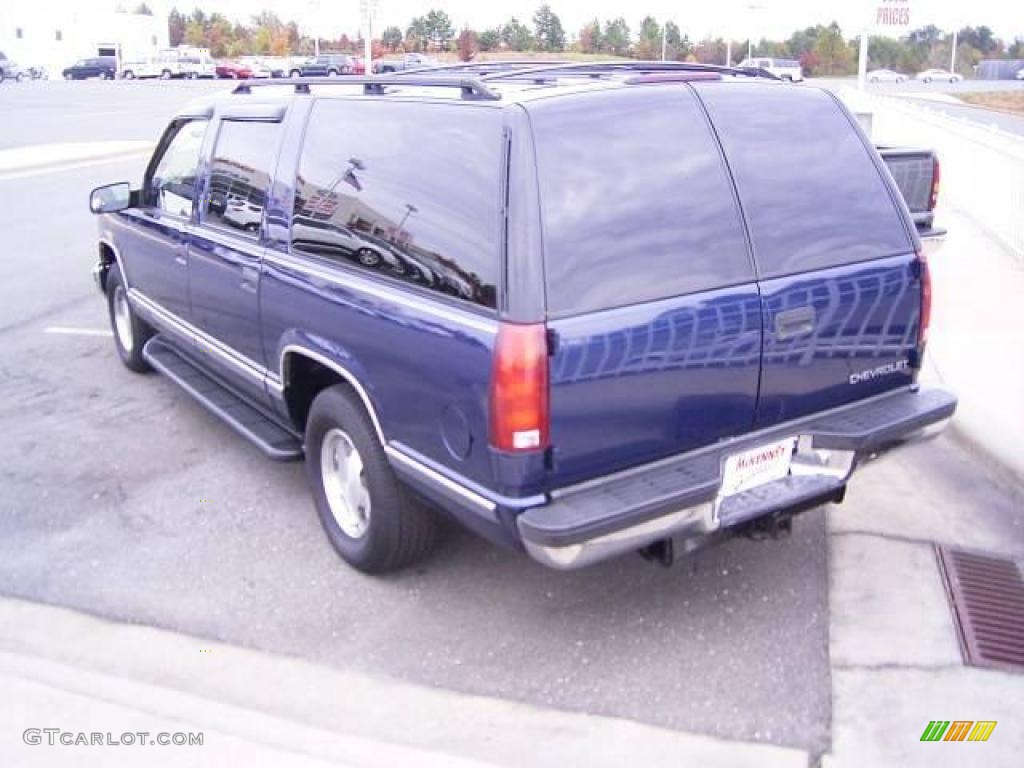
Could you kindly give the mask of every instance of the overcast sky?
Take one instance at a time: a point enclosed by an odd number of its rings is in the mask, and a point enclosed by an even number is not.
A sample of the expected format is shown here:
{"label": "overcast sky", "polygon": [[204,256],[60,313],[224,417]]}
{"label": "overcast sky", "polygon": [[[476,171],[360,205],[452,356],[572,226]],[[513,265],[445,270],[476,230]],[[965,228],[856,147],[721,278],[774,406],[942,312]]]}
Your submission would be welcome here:
{"label": "overcast sky", "polygon": [[[635,33],[643,16],[674,20],[691,38],[716,35],[785,38],[795,29],[837,20],[848,37],[854,36],[857,29],[874,16],[874,10],[883,0],[718,0],[686,3],[675,0],[550,0],[550,5],[560,17],[569,36],[575,35],[583,24],[596,16],[603,20],[623,15]],[[198,6],[207,11],[218,11],[234,19],[245,20],[259,9],[268,8],[283,18],[297,20],[312,33],[314,23],[323,37],[338,37],[343,31],[351,35],[360,27],[360,0],[175,0],[161,0],[150,4],[187,9]],[[479,30],[501,23],[514,15],[532,25],[532,15],[542,0],[503,0],[495,3],[484,0],[377,0],[377,29],[393,24],[405,29],[410,19],[434,7],[446,11],[457,28],[467,25]],[[955,26],[986,24],[1005,40],[1024,35],[1024,0],[909,0],[912,28],[932,23],[947,30]]]}

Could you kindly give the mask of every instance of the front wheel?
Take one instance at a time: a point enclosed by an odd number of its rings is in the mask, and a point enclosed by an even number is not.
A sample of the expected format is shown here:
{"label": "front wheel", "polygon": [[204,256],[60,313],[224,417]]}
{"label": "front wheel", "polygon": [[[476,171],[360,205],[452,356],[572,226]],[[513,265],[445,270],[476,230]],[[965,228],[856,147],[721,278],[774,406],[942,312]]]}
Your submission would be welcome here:
{"label": "front wheel", "polygon": [[129,302],[126,287],[118,265],[110,267],[106,284],[110,322],[114,337],[115,347],[123,364],[132,371],[139,373],[150,371],[150,367],[142,355],[142,348],[153,334],[152,329],[136,315]]}
{"label": "front wheel", "polygon": [[374,250],[367,248],[362,248],[357,253],[357,259],[363,266],[370,267],[375,267],[380,263],[381,259],[380,255]]}
{"label": "front wheel", "polygon": [[168,70],[163,70],[160,75],[160,79],[167,80],[171,79],[172,73]]}
{"label": "front wheel", "polygon": [[305,438],[307,471],[320,521],[332,545],[341,557],[352,566],[367,573],[382,573],[397,570],[425,556],[432,547],[435,535],[435,520],[432,513],[412,499],[396,478],[373,426],[361,403],[347,385],[339,384],[325,389],[315,398],[308,417]]}
{"label": "front wheel", "polygon": [[302,74],[300,70],[295,69],[290,71],[289,76],[292,78],[300,78]]}

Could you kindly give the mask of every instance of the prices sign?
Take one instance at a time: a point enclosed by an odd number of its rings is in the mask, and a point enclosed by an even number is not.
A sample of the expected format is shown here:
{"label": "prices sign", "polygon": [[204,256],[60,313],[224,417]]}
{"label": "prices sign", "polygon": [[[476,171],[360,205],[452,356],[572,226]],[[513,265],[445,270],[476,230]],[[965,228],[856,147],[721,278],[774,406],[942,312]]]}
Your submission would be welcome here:
{"label": "prices sign", "polygon": [[895,30],[909,27],[911,23],[910,0],[876,0],[873,4],[873,23],[875,27],[884,30]]}

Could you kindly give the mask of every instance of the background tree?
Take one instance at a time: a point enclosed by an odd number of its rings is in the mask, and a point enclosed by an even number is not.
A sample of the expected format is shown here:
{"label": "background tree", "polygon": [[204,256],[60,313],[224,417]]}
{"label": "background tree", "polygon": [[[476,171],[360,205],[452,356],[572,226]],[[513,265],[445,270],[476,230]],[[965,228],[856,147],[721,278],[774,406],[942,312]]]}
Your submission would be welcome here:
{"label": "background tree", "polygon": [[602,39],[602,51],[619,56],[626,56],[630,53],[631,40],[630,31],[628,25],[622,16],[606,23]]}
{"label": "background tree", "polygon": [[425,17],[414,17],[406,29],[405,48],[408,51],[420,52],[424,51],[427,45],[429,38],[427,25]]}
{"label": "background tree", "polygon": [[403,36],[401,30],[396,26],[389,26],[383,30],[381,37],[382,44],[391,52],[395,52],[399,46],[403,41]]}
{"label": "background tree", "polygon": [[578,41],[579,50],[584,53],[592,54],[597,53],[602,49],[603,39],[600,22],[596,19],[583,26],[579,32]]}
{"label": "background tree", "polygon": [[544,51],[562,51],[565,47],[565,33],[560,19],[551,9],[550,5],[544,4],[539,7],[533,17],[537,49]]}
{"label": "background tree", "polygon": [[501,31],[499,27],[492,27],[482,32],[478,37],[478,43],[481,51],[491,51],[497,49],[501,43]]}
{"label": "background tree", "polygon": [[637,58],[643,60],[650,60],[661,59],[662,27],[652,16],[646,16],[641,23],[638,40],[634,52]]}
{"label": "background tree", "polygon": [[456,47],[457,53],[460,60],[464,62],[472,61],[479,49],[478,36],[474,31],[467,28],[462,30],[458,37]]}
{"label": "background tree", "polygon": [[153,16],[153,11],[146,2],[141,2],[132,12],[133,14],[138,15]]}
{"label": "background tree", "polygon": [[441,10],[433,9],[426,14],[424,20],[427,39],[440,50],[445,51],[449,50],[450,44],[455,36],[455,30],[447,13]]}
{"label": "background tree", "polygon": [[531,50],[534,46],[534,42],[532,34],[529,28],[524,24],[518,21],[516,17],[512,17],[508,22],[502,26],[500,34],[502,43],[510,50],[519,51],[524,51]]}
{"label": "background tree", "polygon": [[169,42],[171,46],[176,46],[181,45],[184,41],[187,21],[186,16],[175,8],[170,11],[168,18],[169,34]]}
{"label": "background tree", "polygon": [[834,75],[839,74],[847,74],[851,68],[851,57],[850,50],[838,24],[833,22],[819,34],[814,49],[818,62],[818,66],[814,74]]}

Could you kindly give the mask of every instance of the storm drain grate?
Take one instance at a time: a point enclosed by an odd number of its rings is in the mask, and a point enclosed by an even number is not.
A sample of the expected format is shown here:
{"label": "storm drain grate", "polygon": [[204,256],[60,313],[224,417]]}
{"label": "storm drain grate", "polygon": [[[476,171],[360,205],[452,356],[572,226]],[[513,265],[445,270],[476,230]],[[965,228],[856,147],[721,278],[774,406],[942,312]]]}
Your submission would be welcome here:
{"label": "storm drain grate", "polygon": [[1017,565],[1013,560],[989,556],[952,548],[937,546],[940,568],[951,605],[965,663],[975,666],[994,667],[1020,672],[1024,671],[1024,580]]}

